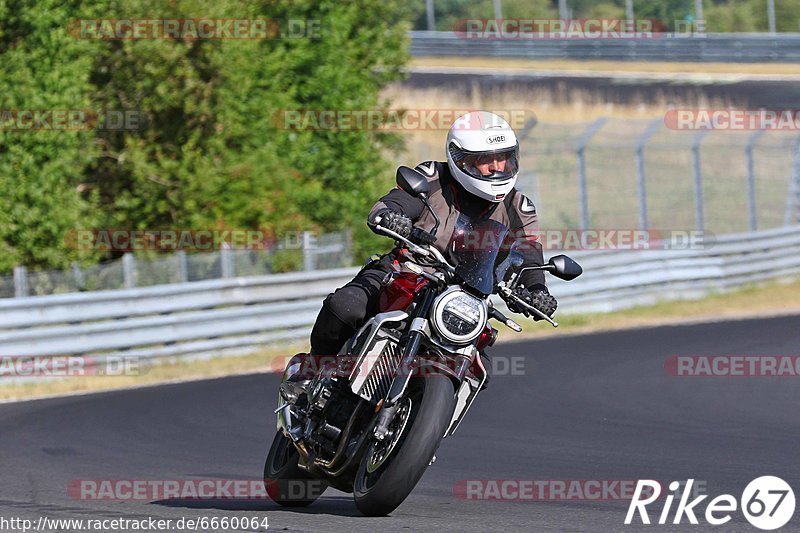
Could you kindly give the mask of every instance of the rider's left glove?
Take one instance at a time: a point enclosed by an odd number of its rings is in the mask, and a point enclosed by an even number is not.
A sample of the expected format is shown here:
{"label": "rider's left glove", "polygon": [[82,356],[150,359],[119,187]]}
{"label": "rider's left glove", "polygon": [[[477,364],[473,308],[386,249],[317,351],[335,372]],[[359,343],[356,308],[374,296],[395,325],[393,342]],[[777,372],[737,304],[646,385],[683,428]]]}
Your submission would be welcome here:
{"label": "rider's left glove", "polygon": [[[514,295],[542,312],[549,317],[552,317],[557,308],[557,300],[549,293],[545,287],[538,287],[531,291],[524,287],[517,287],[513,292]],[[508,304],[508,308],[513,312],[524,314],[526,316],[532,316],[535,322],[544,319],[511,300]]]}
{"label": "rider's left glove", "polygon": [[412,231],[413,225],[412,220],[408,217],[400,213],[389,210],[386,210],[377,214],[375,218],[378,225],[394,232],[405,238],[408,238]]}

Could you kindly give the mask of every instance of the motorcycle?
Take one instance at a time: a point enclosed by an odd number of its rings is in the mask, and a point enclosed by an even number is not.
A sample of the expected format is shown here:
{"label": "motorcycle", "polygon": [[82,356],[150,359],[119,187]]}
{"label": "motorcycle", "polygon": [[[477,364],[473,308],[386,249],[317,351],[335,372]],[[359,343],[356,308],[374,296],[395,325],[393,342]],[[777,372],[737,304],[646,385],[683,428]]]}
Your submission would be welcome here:
{"label": "motorcycle", "polygon": [[370,319],[347,341],[337,356],[316,358],[299,354],[288,361],[279,388],[276,433],[265,463],[264,478],[267,494],[282,506],[308,506],[330,486],[353,494],[356,506],[366,516],[386,516],[406,499],[431,463],[442,440],[454,434],[488,379],[484,349],[493,344],[498,332],[488,321],[494,319],[519,333],[521,327],[495,307],[489,297],[494,294],[525,309],[558,327],[555,321],[513,294],[524,270],[539,269],[568,281],[582,274],[582,267],[565,255],[554,256],[545,264],[521,268],[523,257],[513,246],[495,268],[508,228],[497,221],[473,220],[461,213],[451,238],[447,257],[432,245],[440,222],[428,201],[429,185],[425,177],[409,167],[399,167],[396,182],[405,191],[419,198],[436,221],[430,233],[415,228],[409,239],[378,225],[377,230],[393,238],[401,249],[403,260],[384,280],[380,300],[380,312]]}

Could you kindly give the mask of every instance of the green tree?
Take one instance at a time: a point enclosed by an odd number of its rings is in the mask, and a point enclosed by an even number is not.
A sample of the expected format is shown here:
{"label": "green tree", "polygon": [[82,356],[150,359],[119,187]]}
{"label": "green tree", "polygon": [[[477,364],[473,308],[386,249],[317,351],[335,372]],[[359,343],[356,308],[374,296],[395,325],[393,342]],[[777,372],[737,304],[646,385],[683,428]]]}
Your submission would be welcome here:
{"label": "green tree", "polygon": [[[750,2],[726,2],[712,3],[708,6],[704,5],[704,16],[706,23],[706,31],[723,33],[726,32],[752,32],[759,31],[759,20],[756,14],[759,8],[762,10],[766,9],[766,0],[758,0],[758,3]],[[766,18],[764,18],[764,29],[766,29]]]}
{"label": "green tree", "polygon": [[[113,0],[90,4],[46,2],[0,3],[0,91],[3,109],[93,109],[139,113],[138,129],[70,132],[0,132],[0,271],[20,263],[36,266],[63,266],[82,255],[65,243],[71,230],[99,227],[195,229],[213,227],[260,228],[279,238],[285,231],[303,229],[332,231],[355,226],[359,261],[381,240],[369,236],[364,223],[365,212],[392,179],[385,154],[400,147],[398,136],[372,131],[291,131],[274,119],[283,111],[301,109],[361,110],[388,107],[378,96],[383,85],[402,76],[401,69],[407,60],[407,9],[401,0],[360,0],[353,2],[292,0],[240,2]],[[289,20],[319,23],[319,34],[306,38],[278,38],[266,40],[79,40],[66,31],[72,18],[132,18],[270,18],[286,29]]]}
{"label": "green tree", "polygon": [[[92,65],[91,59],[97,48],[93,42],[75,40],[67,31],[67,21],[84,9],[80,2],[62,2],[51,0],[0,2],[0,153],[0,272],[7,272],[17,264],[64,267],[72,260],[86,259],[86,255],[69,244],[69,233],[81,224],[91,225],[96,219],[95,199],[85,191],[83,170],[96,154],[91,131],[32,129],[15,130],[21,124],[13,116],[15,112],[58,110],[81,110],[90,108],[92,89],[89,79]],[[52,125],[52,115],[41,115]]]}
{"label": "green tree", "polygon": [[[456,28],[460,27],[459,22],[469,18],[482,19],[494,19],[494,5],[492,0],[481,0],[477,1],[463,0],[434,0],[434,10],[436,27],[437,31],[452,31]],[[553,19],[558,17],[557,2],[555,3],[551,0],[502,0],[502,13],[504,18],[530,18]],[[417,30],[427,30],[426,0],[415,0],[409,4],[412,12],[413,28]]]}
{"label": "green tree", "polygon": [[[271,18],[285,25],[287,20],[319,22],[319,34],[306,38],[241,41],[112,41],[95,63],[97,91],[106,106],[146,110],[147,120],[141,131],[106,134],[102,141],[107,150],[89,172],[104,204],[108,223],[151,227],[160,225],[190,227],[218,225],[268,228],[277,238],[286,230],[315,228],[325,232],[363,224],[364,214],[380,189],[385,188],[388,169],[380,151],[397,140],[371,131],[292,131],[282,127],[278,119],[283,111],[300,109],[339,110],[370,109],[387,105],[378,101],[378,93],[385,83],[398,78],[407,58],[406,25],[395,22],[405,13],[400,2],[363,1],[344,4],[336,2],[216,3],[206,17]],[[169,17],[199,16],[189,2],[175,4]],[[144,1],[134,11],[144,14],[149,9]]]}

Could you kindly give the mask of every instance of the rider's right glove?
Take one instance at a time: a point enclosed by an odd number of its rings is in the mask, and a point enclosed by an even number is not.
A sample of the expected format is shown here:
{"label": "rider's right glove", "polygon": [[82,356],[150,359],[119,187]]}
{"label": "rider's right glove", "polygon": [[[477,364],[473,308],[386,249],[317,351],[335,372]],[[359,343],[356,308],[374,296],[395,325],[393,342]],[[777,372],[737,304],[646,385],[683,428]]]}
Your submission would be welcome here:
{"label": "rider's right glove", "polygon": [[375,216],[376,221],[379,217],[380,219],[377,224],[387,229],[395,232],[405,238],[408,238],[412,231],[413,225],[412,220],[408,217],[400,213],[389,210],[386,210],[379,213]]}
{"label": "rider's right glove", "polygon": [[[557,309],[557,301],[542,285],[542,289],[538,288],[532,291],[530,291],[524,287],[518,287],[514,289],[513,294],[527,303],[541,311],[550,318]],[[535,322],[543,319],[530,311],[512,300],[507,304],[509,309],[513,312],[524,314],[526,316],[532,316]]]}

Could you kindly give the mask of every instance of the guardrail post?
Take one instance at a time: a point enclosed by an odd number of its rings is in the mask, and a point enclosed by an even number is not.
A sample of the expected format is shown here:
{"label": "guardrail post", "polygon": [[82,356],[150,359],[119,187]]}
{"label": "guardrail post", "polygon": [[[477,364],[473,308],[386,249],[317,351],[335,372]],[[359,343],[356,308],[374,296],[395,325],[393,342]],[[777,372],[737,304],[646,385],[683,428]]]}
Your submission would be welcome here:
{"label": "guardrail post", "polygon": [[434,5],[433,0],[426,0],[426,9],[427,27],[428,31],[435,31],[435,16]]}
{"label": "guardrail post", "polygon": [[77,289],[81,291],[85,289],[85,281],[83,273],[79,265],[74,261],[71,266],[72,273],[74,278]]}
{"label": "guardrail post", "polygon": [[700,145],[705,136],[709,133],[707,130],[700,130],[694,137],[691,149],[693,157],[694,188],[695,208],[695,229],[699,231],[704,231],[704,212],[703,189],[701,164],[700,155]]}
{"label": "guardrail post", "polygon": [[316,239],[312,231],[304,231],[302,245],[304,264],[304,271],[311,271],[315,270],[315,257]]}
{"label": "guardrail post", "polygon": [[755,179],[753,151],[755,145],[759,138],[764,134],[764,130],[758,130],[749,136],[745,149],[746,160],[747,164],[747,187],[748,201],[749,227],[750,231],[757,231],[757,207],[756,202]]}
{"label": "guardrail post", "polygon": [[800,136],[798,136],[792,144],[792,163],[790,179],[787,195],[784,221],[784,225],[788,226],[800,221]]}
{"label": "guardrail post", "polygon": [[774,0],[767,0],[767,14],[769,33],[773,37],[776,33],[775,15]]}
{"label": "guardrail post", "polygon": [[647,207],[646,180],[644,157],[643,150],[647,142],[658,130],[663,122],[663,119],[654,119],[647,127],[636,143],[635,156],[635,161],[637,184],[637,192],[639,203],[639,223],[640,229],[646,230],[649,226]]}
{"label": "guardrail post", "polygon": [[346,260],[346,265],[351,265],[353,262],[353,256],[352,252],[353,248],[352,231],[349,227],[345,229],[343,238],[344,242],[344,253]]}
{"label": "guardrail post", "polygon": [[576,143],[576,150],[578,173],[578,179],[580,219],[580,229],[585,230],[590,226],[589,216],[585,156],[585,150],[590,140],[603,126],[608,119],[605,117],[601,117],[591,124],[581,136]]}
{"label": "guardrail post", "polygon": [[135,261],[134,257],[132,253],[125,253],[122,258],[123,275],[124,283],[124,288],[133,288],[136,286],[135,273]]}
{"label": "guardrail post", "polygon": [[694,0],[695,5],[694,16],[698,34],[704,34],[704,29],[705,21],[703,11],[703,5],[702,0]]}
{"label": "guardrail post", "polygon": [[188,263],[185,250],[182,249],[177,251],[177,266],[178,282],[188,282]]}
{"label": "guardrail post", "polygon": [[234,269],[232,252],[226,243],[220,250],[221,273],[223,278],[225,279],[234,277],[235,274]]}
{"label": "guardrail post", "polygon": [[15,266],[13,272],[15,292],[15,297],[18,298],[25,297],[29,295],[28,279],[27,274],[27,268],[23,266]]}

